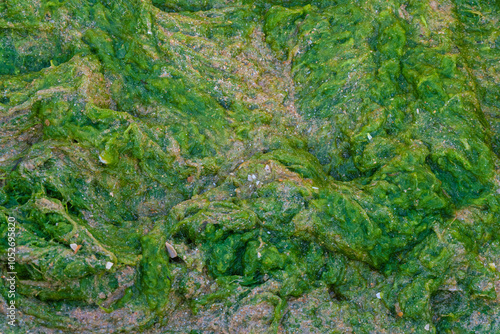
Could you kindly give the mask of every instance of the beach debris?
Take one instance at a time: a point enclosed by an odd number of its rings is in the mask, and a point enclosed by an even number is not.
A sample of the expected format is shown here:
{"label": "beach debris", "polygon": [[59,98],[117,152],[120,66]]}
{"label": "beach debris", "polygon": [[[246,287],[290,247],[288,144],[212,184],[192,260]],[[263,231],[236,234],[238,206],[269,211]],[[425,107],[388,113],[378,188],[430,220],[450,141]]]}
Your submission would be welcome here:
{"label": "beach debris", "polygon": [[70,247],[74,252],[75,255],[78,251],[82,246],[83,245],[79,245],[75,243],[71,243],[73,244],[70,244]]}
{"label": "beach debris", "polygon": [[395,307],[396,313],[398,317],[403,317],[403,313],[398,302],[397,304],[396,302]]}
{"label": "beach debris", "polygon": [[166,242],[165,243],[168,253],[170,257],[170,258],[174,258],[177,257],[177,253],[173,246],[170,243]]}
{"label": "beach debris", "polygon": [[105,159],[99,155],[99,161],[104,164],[108,164],[109,162]]}

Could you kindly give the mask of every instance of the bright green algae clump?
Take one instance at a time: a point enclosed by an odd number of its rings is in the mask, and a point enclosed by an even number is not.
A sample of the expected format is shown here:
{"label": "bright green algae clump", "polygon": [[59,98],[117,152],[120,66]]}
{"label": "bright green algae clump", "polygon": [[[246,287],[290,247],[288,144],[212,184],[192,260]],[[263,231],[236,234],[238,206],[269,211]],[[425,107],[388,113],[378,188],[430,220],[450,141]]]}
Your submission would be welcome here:
{"label": "bright green algae clump", "polygon": [[[323,333],[410,333],[500,333],[500,5],[494,1],[364,1],[271,1],[261,2],[193,1],[5,1],[0,4],[0,65],[1,161],[0,214],[2,271],[7,272],[7,217],[16,217],[18,322],[22,330],[42,328],[73,332],[149,331]],[[177,249],[178,260],[169,259],[165,241]],[[3,306],[8,300],[5,280],[1,280]],[[82,245],[76,254],[69,245]]]}

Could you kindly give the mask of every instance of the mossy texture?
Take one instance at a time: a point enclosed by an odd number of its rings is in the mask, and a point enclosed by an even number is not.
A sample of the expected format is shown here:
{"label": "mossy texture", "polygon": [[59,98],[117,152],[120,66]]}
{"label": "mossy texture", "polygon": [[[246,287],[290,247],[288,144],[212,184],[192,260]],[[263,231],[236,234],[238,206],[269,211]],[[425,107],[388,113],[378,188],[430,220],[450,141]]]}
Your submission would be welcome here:
{"label": "mossy texture", "polygon": [[[7,217],[16,218],[18,328],[22,332],[43,328],[46,332],[336,333],[500,333],[500,4],[496,1],[223,1],[159,0],[85,1],[7,0],[0,3],[0,232],[0,258],[3,272],[7,272]],[[8,301],[6,281],[2,279],[1,305]],[[169,258],[166,242],[177,252],[177,258]],[[1,332],[14,330],[2,323]]]}

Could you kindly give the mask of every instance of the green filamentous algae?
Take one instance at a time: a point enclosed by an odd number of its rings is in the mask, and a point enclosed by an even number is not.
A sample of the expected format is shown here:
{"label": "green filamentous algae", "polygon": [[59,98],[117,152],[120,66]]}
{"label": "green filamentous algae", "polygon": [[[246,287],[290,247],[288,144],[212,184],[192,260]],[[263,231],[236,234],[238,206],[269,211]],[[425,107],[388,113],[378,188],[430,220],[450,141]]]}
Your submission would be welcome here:
{"label": "green filamentous algae", "polygon": [[[491,0],[398,1],[212,0],[2,0],[0,6],[0,271],[1,333],[500,333],[500,1]],[[15,327],[7,321],[11,304]]]}

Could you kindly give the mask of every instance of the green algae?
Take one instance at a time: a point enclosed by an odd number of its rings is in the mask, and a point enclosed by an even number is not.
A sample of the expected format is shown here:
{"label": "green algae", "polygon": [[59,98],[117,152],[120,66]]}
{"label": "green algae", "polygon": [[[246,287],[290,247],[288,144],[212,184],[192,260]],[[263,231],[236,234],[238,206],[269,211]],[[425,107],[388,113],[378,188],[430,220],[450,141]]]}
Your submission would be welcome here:
{"label": "green algae", "polygon": [[[66,1],[10,1],[0,4],[0,112],[2,116],[0,212],[2,235],[7,233],[7,216],[17,218],[18,309],[31,318],[21,318],[19,324],[26,330],[40,326],[71,331],[134,331],[172,324],[180,310],[210,320],[218,308],[229,314],[256,306],[272,308],[264,330],[272,332],[467,332],[493,333],[500,331],[499,314],[500,150],[499,31],[500,7],[492,1],[401,2],[293,1],[249,2],[195,1]],[[221,327],[189,327],[186,323],[173,329],[222,331]],[[7,244],[1,239],[2,271],[6,271]],[[169,259],[164,242],[174,245],[179,258]],[[225,320],[222,328],[237,331],[233,321]],[[86,324],[81,319],[94,314],[98,320]],[[82,245],[75,254],[69,244]],[[116,325],[116,317],[128,319]]]}

